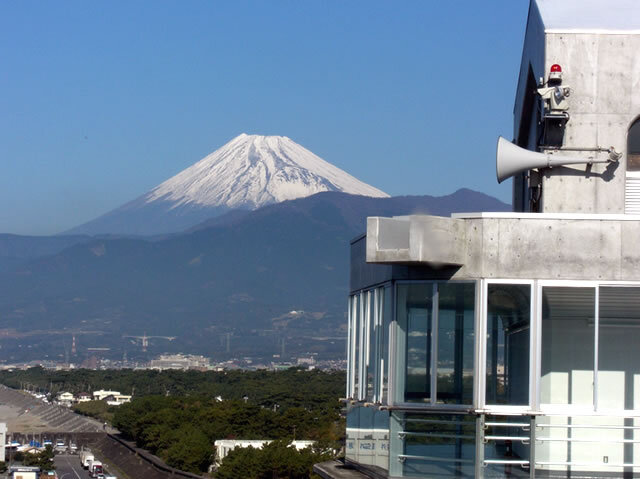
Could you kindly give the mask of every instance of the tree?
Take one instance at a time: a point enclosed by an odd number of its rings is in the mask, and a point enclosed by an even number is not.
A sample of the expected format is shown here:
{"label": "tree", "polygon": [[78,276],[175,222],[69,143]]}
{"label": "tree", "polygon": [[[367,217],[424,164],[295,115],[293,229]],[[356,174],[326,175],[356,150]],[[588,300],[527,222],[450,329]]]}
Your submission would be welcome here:
{"label": "tree", "polygon": [[166,460],[167,464],[181,470],[197,473],[201,471],[206,471],[212,460],[212,449],[207,438],[201,431],[190,425],[184,425],[175,432],[175,439],[170,447],[166,450]]}
{"label": "tree", "polygon": [[313,464],[327,460],[333,456],[332,451],[309,448],[299,451],[286,440],[278,440],[266,445],[261,449],[247,448],[236,448],[228,454],[215,474],[216,479],[233,479],[242,477],[244,479],[309,479],[313,477]]}
{"label": "tree", "polygon": [[260,472],[260,450],[250,447],[245,448],[236,448],[227,455],[215,475],[215,479],[235,479],[239,478],[248,479],[257,479]]}
{"label": "tree", "polygon": [[54,456],[54,451],[52,445],[47,445],[44,450],[37,453],[25,453],[22,461],[25,466],[34,466],[38,467],[43,471],[55,470],[55,464],[53,460]]}

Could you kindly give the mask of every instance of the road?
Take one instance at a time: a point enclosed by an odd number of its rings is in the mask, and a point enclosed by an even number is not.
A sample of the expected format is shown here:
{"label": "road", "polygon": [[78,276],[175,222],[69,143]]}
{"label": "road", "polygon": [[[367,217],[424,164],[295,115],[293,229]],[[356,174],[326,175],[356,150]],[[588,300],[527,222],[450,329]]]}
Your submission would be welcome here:
{"label": "road", "polygon": [[57,454],[54,459],[56,465],[56,469],[59,479],[87,479],[90,477],[87,471],[81,467],[79,455]]}

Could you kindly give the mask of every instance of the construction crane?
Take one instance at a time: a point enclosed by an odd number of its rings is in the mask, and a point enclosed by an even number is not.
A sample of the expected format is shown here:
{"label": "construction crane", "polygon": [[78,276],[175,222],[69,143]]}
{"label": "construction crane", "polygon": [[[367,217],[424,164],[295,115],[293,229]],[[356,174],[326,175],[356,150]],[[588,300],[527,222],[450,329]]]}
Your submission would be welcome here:
{"label": "construction crane", "polygon": [[123,335],[123,338],[130,338],[141,342],[143,352],[146,352],[149,343],[149,339],[157,338],[161,339],[165,339],[169,341],[174,341],[177,337],[160,336],[147,336],[145,331],[144,336]]}

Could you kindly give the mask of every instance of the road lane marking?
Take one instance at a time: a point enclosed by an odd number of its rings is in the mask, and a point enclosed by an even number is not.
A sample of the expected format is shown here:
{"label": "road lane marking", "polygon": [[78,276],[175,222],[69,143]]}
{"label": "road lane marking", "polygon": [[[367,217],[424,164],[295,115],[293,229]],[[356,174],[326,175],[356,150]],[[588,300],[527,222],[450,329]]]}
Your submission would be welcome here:
{"label": "road lane marking", "polygon": [[80,475],[77,473],[75,469],[71,464],[68,457],[65,457],[65,459],[67,463],[71,469],[78,479],[82,479]]}

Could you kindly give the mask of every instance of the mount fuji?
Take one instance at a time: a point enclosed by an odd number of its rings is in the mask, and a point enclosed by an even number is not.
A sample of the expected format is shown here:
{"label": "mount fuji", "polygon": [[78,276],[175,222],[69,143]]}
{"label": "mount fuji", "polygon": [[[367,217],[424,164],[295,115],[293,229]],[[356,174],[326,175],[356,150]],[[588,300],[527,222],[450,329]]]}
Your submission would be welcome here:
{"label": "mount fuji", "polygon": [[210,218],[221,215],[233,209],[253,210],[266,205],[309,196],[320,192],[333,191],[371,197],[389,197],[385,192],[364,183],[319,157],[287,137],[241,134],[208,156],[134,200],[93,220],[74,228],[66,233],[75,234],[155,235],[180,232]]}

